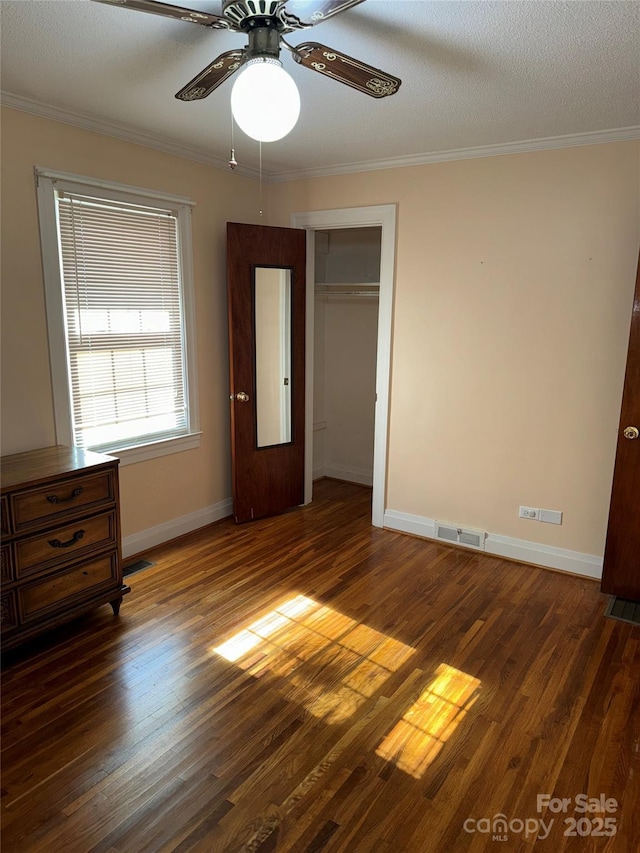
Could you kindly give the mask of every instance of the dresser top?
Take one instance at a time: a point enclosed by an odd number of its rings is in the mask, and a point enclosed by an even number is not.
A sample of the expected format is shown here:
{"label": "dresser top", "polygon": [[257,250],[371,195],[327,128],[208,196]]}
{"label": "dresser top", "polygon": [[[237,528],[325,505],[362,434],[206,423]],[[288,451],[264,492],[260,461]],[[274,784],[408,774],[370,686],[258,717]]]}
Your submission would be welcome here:
{"label": "dresser top", "polygon": [[117,458],[76,447],[59,445],[2,457],[0,458],[1,486],[4,492],[17,486],[44,481],[52,478],[118,462]]}

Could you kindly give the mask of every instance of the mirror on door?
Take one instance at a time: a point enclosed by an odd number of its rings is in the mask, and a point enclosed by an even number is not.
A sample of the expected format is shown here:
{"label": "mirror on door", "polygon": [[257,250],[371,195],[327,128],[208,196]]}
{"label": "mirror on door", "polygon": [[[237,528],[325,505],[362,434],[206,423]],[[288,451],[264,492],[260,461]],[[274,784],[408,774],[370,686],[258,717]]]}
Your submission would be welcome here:
{"label": "mirror on door", "polygon": [[268,447],[291,442],[291,269],[284,268],[255,266],[254,271],[254,312],[256,403],[257,447]]}

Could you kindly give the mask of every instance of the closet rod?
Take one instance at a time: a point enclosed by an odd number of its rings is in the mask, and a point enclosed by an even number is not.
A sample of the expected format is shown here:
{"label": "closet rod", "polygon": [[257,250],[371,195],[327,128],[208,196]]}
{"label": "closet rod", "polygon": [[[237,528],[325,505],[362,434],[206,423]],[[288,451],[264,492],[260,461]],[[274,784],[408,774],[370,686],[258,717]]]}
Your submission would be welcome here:
{"label": "closet rod", "polygon": [[379,297],[379,291],[341,291],[337,292],[321,291],[316,291],[314,295],[318,296],[333,297],[348,296]]}

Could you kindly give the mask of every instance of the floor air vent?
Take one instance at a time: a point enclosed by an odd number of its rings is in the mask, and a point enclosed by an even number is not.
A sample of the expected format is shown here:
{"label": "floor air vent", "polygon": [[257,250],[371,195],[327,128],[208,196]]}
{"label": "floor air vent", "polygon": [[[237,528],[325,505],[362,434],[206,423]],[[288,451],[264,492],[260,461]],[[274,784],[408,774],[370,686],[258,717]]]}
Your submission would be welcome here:
{"label": "floor air vent", "polygon": [[155,565],[155,563],[142,559],[123,567],[123,576],[127,576],[135,573],[149,567]]}
{"label": "floor air vent", "polygon": [[608,604],[605,612],[605,616],[632,624],[636,625],[640,625],[640,602],[617,597],[611,597]]}
{"label": "floor air vent", "polygon": [[478,549],[484,550],[485,544],[486,532],[478,530],[461,528],[439,522],[435,522],[435,535],[437,539]]}

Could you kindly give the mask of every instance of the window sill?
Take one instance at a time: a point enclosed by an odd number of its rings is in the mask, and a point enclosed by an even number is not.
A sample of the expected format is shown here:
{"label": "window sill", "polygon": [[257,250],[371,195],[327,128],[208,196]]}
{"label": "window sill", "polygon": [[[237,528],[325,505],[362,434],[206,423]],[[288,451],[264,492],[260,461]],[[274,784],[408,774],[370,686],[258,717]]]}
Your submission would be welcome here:
{"label": "window sill", "polygon": [[190,434],[121,450],[105,452],[109,455],[119,459],[121,466],[137,463],[162,456],[198,448],[200,444],[201,431]]}

